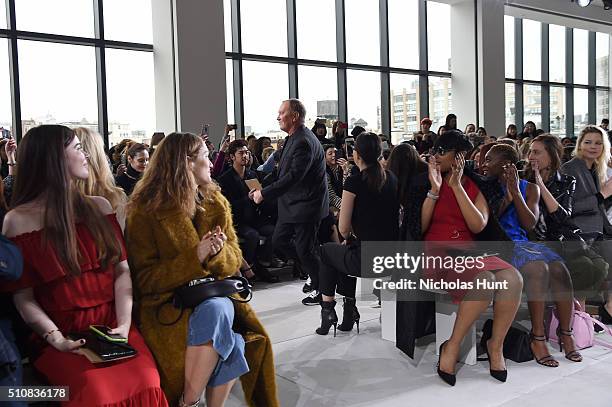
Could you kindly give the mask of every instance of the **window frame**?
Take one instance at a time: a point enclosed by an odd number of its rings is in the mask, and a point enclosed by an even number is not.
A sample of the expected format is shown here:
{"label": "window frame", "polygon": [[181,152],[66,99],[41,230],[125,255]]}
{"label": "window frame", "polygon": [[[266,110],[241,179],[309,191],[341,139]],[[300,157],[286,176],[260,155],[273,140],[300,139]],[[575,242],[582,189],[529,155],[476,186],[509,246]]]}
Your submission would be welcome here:
{"label": "window frame", "polygon": [[94,38],[25,31],[18,30],[16,24],[17,18],[15,10],[15,0],[6,0],[5,4],[6,8],[5,12],[8,18],[6,29],[0,29],[0,38],[8,39],[11,101],[13,133],[18,142],[23,136],[20,89],[18,40],[29,40],[72,45],[90,46],[95,47],[97,92],[98,112],[98,129],[104,140],[105,148],[109,148],[109,136],[108,131],[109,125],[107,101],[106,48],[146,52],[153,52],[153,44],[148,44],[111,40],[106,40],[104,34],[104,15],[103,0],[91,0],[94,14]]}

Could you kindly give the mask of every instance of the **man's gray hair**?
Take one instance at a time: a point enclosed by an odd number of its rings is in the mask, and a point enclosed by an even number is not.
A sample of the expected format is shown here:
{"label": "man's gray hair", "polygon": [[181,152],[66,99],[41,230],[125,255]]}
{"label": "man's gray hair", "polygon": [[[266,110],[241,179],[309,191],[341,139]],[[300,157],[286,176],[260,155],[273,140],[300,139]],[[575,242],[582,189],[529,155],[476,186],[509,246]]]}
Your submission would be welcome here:
{"label": "man's gray hair", "polygon": [[285,101],[289,103],[289,110],[292,112],[296,112],[301,121],[304,121],[306,116],[306,109],[304,105],[300,100],[296,99],[289,99]]}

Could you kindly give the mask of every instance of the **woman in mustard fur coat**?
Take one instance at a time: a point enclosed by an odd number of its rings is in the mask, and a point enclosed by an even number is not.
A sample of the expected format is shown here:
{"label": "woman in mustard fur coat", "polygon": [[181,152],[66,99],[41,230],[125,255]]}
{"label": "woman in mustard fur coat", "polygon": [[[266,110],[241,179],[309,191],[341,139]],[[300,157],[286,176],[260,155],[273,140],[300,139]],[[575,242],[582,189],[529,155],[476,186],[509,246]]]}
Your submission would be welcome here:
{"label": "woman in mustard fur coat", "polygon": [[[175,289],[194,279],[206,277],[226,278],[238,272],[242,257],[233,226],[229,204],[211,179],[207,147],[199,137],[188,133],[172,133],[162,141],[141,181],[137,184],[131,198],[126,229],[129,258],[134,280],[136,302],[141,330],[158,364],[163,388],[169,400],[178,400],[178,406],[196,406],[204,390],[208,407],[223,406],[235,381],[240,376],[248,406],[278,407],[271,344],[266,332],[249,305],[236,303],[227,298],[217,297],[205,301],[193,310],[186,311],[179,317],[179,311],[169,304],[163,304],[170,300]],[[203,199],[198,199],[198,188],[203,193]],[[178,318],[176,323],[167,325]]]}

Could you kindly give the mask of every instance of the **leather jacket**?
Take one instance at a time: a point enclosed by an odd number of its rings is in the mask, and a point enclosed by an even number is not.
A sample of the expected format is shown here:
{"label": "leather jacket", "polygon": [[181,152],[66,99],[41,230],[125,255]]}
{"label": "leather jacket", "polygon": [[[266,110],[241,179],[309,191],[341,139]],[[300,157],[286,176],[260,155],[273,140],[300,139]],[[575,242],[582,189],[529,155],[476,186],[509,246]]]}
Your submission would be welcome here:
{"label": "leather jacket", "polygon": [[554,213],[549,213],[542,197],[539,202],[539,219],[533,231],[534,237],[538,240],[559,241],[563,239],[563,230],[575,229],[579,229],[577,226],[573,227],[574,223],[571,219],[574,192],[576,187],[576,179],[572,176],[557,171],[546,183],[546,187],[559,204],[558,208]]}

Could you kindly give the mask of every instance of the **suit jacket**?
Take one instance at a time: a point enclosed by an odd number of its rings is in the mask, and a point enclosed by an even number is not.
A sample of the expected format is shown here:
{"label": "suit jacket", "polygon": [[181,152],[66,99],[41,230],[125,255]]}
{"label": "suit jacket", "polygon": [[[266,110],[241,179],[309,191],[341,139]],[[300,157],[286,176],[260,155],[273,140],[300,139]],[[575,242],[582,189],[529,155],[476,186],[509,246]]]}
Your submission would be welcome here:
{"label": "suit jacket", "polygon": [[[215,192],[197,210],[193,221],[178,209],[161,210],[153,213],[144,208],[136,207],[131,209],[127,221],[126,238],[135,294],[135,312],[139,319],[141,331],[158,364],[162,387],[169,401],[178,400],[184,385],[184,365],[188,323],[192,311],[187,309],[176,323],[168,326],[160,323],[174,321],[180,312],[169,304],[159,307],[173,297],[173,290],[194,279],[213,276],[217,278],[224,278],[235,274],[240,266],[242,257],[230,214],[229,204],[220,192]],[[251,407],[279,407],[276,393],[275,376],[271,343],[264,328],[248,304],[234,302],[235,311],[234,330],[242,334],[246,342],[245,355],[251,371],[240,378],[247,403]],[[198,261],[196,245],[203,236],[217,225],[221,227],[228,238],[222,250],[203,265]],[[159,320],[156,314],[159,308]]]}
{"label": "suit jacket", "polygon": [[594,179],[591,172],[582,159],[576,157],[566,163],[561,167],[561,171],[576,178],[576,187],[573,198],[573,204],[572,218],[578,227],[584,232],[604,232],[607,234],[612,234],[612,227],[607,218],[603,202],[598,197],[600,190],[599,181]]}
{"label": "suit jacket", "polygon": [[323,148],[314,134],[303,125],[287,138],[281,156],[278,169],[278,179],[261,191],[265,200],[278,198],[278,221],[285,223],[297,223],[319,221],[328,215],[329,207],[329,201],[326,178],[326,167]]}
{"label": "suit jacket", "polygon": [[249,189],[244,180],[253,179],[257,179],[256,173],[250,169],[246,169],[244,179],[240,177],[234,168],[231,167],[219,177],[218,182],[221,187],[223,195],[227,198],[230,203],[231,207],[234,224],[237,226],[242,225],[254,225],[257,221],[257,205],[248,197]]}

